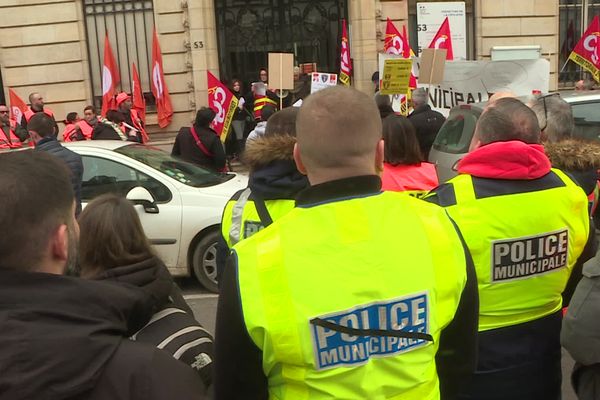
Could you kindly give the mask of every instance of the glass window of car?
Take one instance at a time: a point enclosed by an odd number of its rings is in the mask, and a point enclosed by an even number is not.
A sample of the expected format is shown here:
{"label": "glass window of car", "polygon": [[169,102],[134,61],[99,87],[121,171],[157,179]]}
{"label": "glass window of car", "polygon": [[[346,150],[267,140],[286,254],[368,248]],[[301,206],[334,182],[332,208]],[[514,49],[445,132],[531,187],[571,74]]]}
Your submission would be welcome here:
{"label": "glass window of car", "polygon": [[433,147],[438,151],[455,154],[467,153],[474,133],[478,115],[474,111],[466,109],[452,111],[438,133],[434,142]]}
{"label": "glass window of car", "polygon": [[82,182],[82,201],[89,201],[100,195],[108,193],[113,193],[122,196],[126,196],[129,191],[136,186],[140,186],[146,188],[152,195],[157,203],[165,203],[171,200],[172,196],[171,192],[164,184],[142,172],[120,163],[110,160],[104,158],[84,155],[82,159],[84,167],[84,172]]}
{"label": "glass window of car", "polygon": [[600,104],[597,102],[586,102],[582,103],[571,103],[571,106],[575,123],[575,136],[581,138],[598,140],[600,132]]}
{"label": "glass window of car", "polygon": [[116,149],[115,151],[141,162],[158,171],[186,185],[198,188],[212,186],[222,183],[233,178],[234,174],[225,174],[214,172],[172,156],[168,153],[156,148],[150,146],[136,145],[129,145]]}

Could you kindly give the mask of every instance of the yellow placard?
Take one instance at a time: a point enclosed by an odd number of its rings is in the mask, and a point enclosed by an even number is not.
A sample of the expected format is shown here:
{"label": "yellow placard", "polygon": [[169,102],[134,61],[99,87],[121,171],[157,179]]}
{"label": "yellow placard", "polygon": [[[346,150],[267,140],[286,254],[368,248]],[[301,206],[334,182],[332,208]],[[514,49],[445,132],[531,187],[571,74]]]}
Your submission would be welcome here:
{"label": "yellow placard", "polygon": [[409,92],[409,84],[412,67],[412,59],[386,59],[384,65],[383,77],[382,79],[380,93],[385,95],[396,94],[405,94]]}

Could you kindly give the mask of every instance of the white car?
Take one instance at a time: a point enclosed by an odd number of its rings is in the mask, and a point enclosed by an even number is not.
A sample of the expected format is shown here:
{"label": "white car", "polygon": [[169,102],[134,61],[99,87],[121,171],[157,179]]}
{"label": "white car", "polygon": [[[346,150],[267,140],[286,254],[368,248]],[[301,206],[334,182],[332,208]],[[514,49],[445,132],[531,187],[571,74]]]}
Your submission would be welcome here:
{"label": "white car", "polygon": [[126,197],[134,203],[147,236],[173,276],[185,277],[194,274],[200,283],[213,292],[218,292],[216,277],[216,245],[220,236],[220,223],[223,210],[227,202],[235,192],[247,186],[247,177],[233,173],[225,174],[215,173],[173,157],[169,154],[155,147],[120,141],[83,141],[63,144],[82,156],[84,168],[82,184],[82,200],[83,206],[97,196],[107,193],[114,193]]}

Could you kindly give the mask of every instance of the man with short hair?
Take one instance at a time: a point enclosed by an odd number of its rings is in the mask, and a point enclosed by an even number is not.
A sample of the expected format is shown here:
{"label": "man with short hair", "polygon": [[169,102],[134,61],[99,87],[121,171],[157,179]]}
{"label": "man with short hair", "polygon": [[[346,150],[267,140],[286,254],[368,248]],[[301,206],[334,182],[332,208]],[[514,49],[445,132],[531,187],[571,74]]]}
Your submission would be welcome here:
{"label": "man with short hair", "polygon": [[24,142],[29,136],[27,132],[23,128],[10,118],[9,108],[4,104],[0,104],[0,149],[8,149],[21,148]]}
{"label": "man with short hair", "polygon": [[590,224],[585,193],[564,173],[552,168],[540,142],[540,129],[534,112],[516,98],[502,98],[486,109],[479,118],[471,145],[471,152],[458,163],[459,175],[434,190],[427,199],[444,207],[459,228],[473,257],[477,273],[480,301],[478,366],[470,385],[463,387],[460,399],[497,400],[544,400],[561,398],[561,350],[559,337],[562,317],[562,294],[571,276],[572,269],[590,238]]}
{"label": "man with short hair", "polygon": [[217,314],[215,399],[302,399],[325,398],[367,399],[451,399],[475,365],[477,297],[472,265],[455,227],[441,208],[396,192],[382,192],[379,174],[383,167],[382,125],[377,108],[371,97],[354,89],[339,86],[314,93],[303,103],[297,118],[297,143],[294,150],[294,158],[299,171],[307,175],[311,186],[297,195],[295,208],[266,228],[235,245],[223,277]]}
{"label": "man with short hair", "polygon": [[75,212],[77,217],[81,211],[81,188],[83,173],[83,166],[82,159],[80,155],[62,146],[57,140],[53,133],[53,121],[47,114],[39,112],[35,114],[30,120],[28,126],[30,135],[35,144],[36,150],[47,152],[61,159],[71,171],[71,179],[72,187],[76,200],[76,207]]}
{"label": "man with short hair", "polygon": [[193,369],[153,346],[132,341],[127,338],[147,323],[135,315],[151,315],[155,304],[150,292],[136,286],[75,278],[64,275],[67,268],[72,268],[77,258],[78,226],[74,216],[75,205],[67,168],[54,157],[43,152],[22,152],[0,153],[0,186],[5,189],[0,192],[0,228],[3,236],[11,239],[0,241],[0,368],[0,398],[14,400],[37,399],[85,399],[90,400],[113,399],[149,400],[176,399],[202,399],[205,389]]}
{"label": "man with short hair", "polygon": [[57,137],[59,130],[53,111],[46,107],[44,100],[41,94],[37,92],[32,92],[29,96],[30,105],[23,115],[21,122],[23,129],[28,130],[27,126],[30,120],[35,113],[42,112],[49,116],[53,120],[54,124],[54,136]]}
{"label": "man with short hair", "polygon": [[426,89],[422,88],[416,88],[412,93],[413,112],[407,117],[415,128],[420,147],[424,160],[428,159],[429,153],[438,132],[445,121],[445,117],[440,113],[431,109],[429,103],[429,95]]}
{"label": "man with short hair", "polygon": [[116,99],[118,110],[122,115],[124,120],[124,125],[126,129],[126,135],[132,138],[139,143],[147,143],[149,139],[144,124],[137,111],[133,108],[133,104],[130,96],[126,93],[122,92],[117,95]]}

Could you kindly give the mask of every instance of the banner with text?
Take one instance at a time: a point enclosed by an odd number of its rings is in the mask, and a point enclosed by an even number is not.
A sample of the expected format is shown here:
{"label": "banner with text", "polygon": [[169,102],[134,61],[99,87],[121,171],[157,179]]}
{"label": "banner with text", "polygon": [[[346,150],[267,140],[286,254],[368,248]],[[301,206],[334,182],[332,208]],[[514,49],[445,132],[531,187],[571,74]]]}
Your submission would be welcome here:
{"label": "banner with text", "polygon": [[238,104],[238,99],[231,93],[227,87],[223,84],[209,71],[207,71],[208,89],[208,99],[209,107],[215,111],[216,115],[212,123],[212,127],[220,137],[221,141],[225,142],[228,134],[232,119]]}

